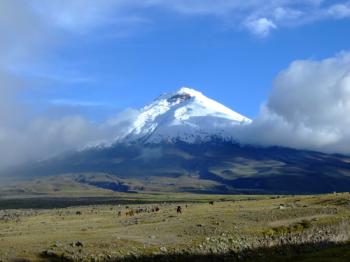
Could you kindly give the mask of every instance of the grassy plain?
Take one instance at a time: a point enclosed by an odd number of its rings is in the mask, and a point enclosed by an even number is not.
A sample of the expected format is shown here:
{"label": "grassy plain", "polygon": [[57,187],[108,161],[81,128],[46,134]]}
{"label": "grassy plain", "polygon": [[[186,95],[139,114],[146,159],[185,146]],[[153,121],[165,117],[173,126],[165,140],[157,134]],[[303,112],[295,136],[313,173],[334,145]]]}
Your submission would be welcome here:
{"label": "grassy plain", "polygon": [[[350,261],[349,240],[350,226],[350,193],[324,195],[300,196],[246,196],[174,194],[118,194],[96,197],[40,197],[42,205],[38,205],[38,198],[0,199],[0,261],[221,261]],[[126,217],[126,211],[144,209],[141,213]],[[182,206],[182,213],[178,214],[176,210],[178,206]],[[161,210],[152,212],[157,206]],[[208,201],[215,201],[212,206]]]}

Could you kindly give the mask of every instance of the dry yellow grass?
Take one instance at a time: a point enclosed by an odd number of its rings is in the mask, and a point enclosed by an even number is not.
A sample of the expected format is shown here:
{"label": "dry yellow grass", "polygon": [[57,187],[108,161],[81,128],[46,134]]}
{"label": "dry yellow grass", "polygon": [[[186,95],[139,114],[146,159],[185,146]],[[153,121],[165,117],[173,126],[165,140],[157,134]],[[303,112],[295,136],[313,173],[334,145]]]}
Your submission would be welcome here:
{"label": "dry yellow grass", "polygon": [[[274,198],[270,197],[253,200],[231,201],[217,201],[211,206],[208,202],[200,203],[172,203],[135,205],[108,205],[74,207],[59,209],[31,210],[8,210],[0,212],[8,215],[9,219],[0,219],[0,261],[7,261],[17,258],[25,258],[32,261],[45,260],[39,256],[44,251],[52,252],[78,258],[84,258],[88,261],[101,259],[120,257],[131,255],[139,256],[160,253],[181,253],[186,251],[195,253],[218,252],[226,248],[218,239],[225,236],[233,246],[248,243],[262,237],[270,230],[280,226],[290,226],[302,221],[307,220],[313,227],[336,225],[350,218],[350,211],[348,203],[350,199],[350,194]],[[151,208],[159,205],[160,212],[144,212],[131,217],[124,215],[128,210],[132,210]],[[182,214],[177,214],[176,209],[179,204],[182,208]],[[83,247],[73,246],[77,241],[82,243]],[[123,212],[121,216],[117,215],[119,211]],[[210,197],[204,196],[205,201]],[[243,243],[234,243],[239,240]]]}

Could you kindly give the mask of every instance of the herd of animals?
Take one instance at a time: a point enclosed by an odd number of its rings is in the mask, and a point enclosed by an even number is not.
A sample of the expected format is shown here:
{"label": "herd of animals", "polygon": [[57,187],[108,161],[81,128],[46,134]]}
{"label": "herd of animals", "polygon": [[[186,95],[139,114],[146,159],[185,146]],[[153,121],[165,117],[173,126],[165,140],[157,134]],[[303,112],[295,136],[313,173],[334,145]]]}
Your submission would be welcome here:
{"label": "herd of animals", "polygon": [[[131,217],[135,215],[135,214],[146,213],[156,213],[160,211],[160,207],[158,206],[154,207],[150,207],[140,208],[140,207],[136,209],[130,209],[128,208],[130,207],[126,206],[127,211],[125,212],[125,216],[129,216]],[[183,213],[182,212],[182,208],[181,206],[177,206],[176,211],[179,214]],[[122,211],[118,211],[118,217],[121,217],[122,215]],[[187,205],[186,206],[187,208]]]}
{"label": "herd of animals", "polygon": [[[159,206],[151,207],[145,207],[131,208],[128,206],[125,207],[126,210],[124,214],[128,217],[131,217],[138,214],[145,213],[156,213],[160,211],[160,207]],[[177,206],[176,209],[176,213],[178,214],[182,214],[183,210],[182,206]],[[123,215],[123,211],[119,210],[117,214],[118,217],[120,217]],[[80,211],[76,211],[76,215],[82,215],[82,212]],[[209,205],[214,205],[214,202],[210,200]],[[188,206],[186,203],[185,207],[187,208]]]}
{"label": "herd of animals", "polygon": [[[135,214],[146,213],[156,213],[160,211],[160,207],[159,206],[153,207],[148,207],[142,208],[140,207],[136,209],[130,209],[129,206],[126,206],[127,211],[125,212],[125,216],[134,216]],[[182,206],[177,206],[176,211],[177,214],[181,214],[183,209],[182,210]],[[118,211],[118,217],[121,217],[122,215],[122,211]],[[210,201],[209,204],[210,205],[214,205],[214,201]],[[187,208],[188,206],[186,203],[185,207]]]}
{"label": "herd of animals", "polygon": [[[144,213],[159,213],[163,204],[154,206],[142,206],[134,207],[124,206],[126,207],[119,206],[119,209],[117,211],[117,216],[121,218],[124,214],[127,217],[132,217],[139,214]],[[0,210],[0,221],[3,221],[7,222],[12,221],[19,222],[22,217],[28,217],[38,215],[39,210],[35,210],[31,209],[32,210]],[[59,209],[56,211],[57,215],[63,218],[67,215],[72,215],[72,211]],[[179,205],[174,207],[174,211],[178,214],[182,214],[184,209],[185,208],[189,208],[187,204],[183,206]],[[79,216],[83,215],[83,212],[79,210],[75,210],[73,214]],[[92,207],[91,212],[99,213],[96,207]],[[209,205],[214,205],[214,202],[210,200]],[[164,205],[168,205],[168,203],[164,203]]]}

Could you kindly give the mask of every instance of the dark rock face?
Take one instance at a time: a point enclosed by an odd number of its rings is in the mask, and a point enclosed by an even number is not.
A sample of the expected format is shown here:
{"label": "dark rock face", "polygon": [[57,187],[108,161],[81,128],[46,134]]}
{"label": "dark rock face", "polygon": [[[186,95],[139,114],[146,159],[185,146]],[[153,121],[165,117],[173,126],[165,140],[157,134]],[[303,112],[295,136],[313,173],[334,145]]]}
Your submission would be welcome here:
{"label": "dark rock face", "polygon": [[178,103],[180,103],[185,101],[191,99],[191,96],[188,94],[179,94],[175,95],[168,99],[166,100],[170,103],[180,102]]}
{"label": "dark rock face", "polygon": [[128,192],[129,190],[128,186],[122,184],[117,182],[105,182],[97,181],[95,182],[90,182],[87,184],[92,185],[101,188],[107,189],[118,192]]}

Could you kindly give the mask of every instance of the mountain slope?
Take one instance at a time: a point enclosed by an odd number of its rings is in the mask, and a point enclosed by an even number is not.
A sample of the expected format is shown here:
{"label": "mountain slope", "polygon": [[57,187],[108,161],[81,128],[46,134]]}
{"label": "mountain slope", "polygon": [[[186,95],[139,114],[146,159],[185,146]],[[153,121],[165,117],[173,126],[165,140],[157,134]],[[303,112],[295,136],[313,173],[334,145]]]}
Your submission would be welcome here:
{"label": "mountain slope", "polygon": [[235,142],[234,126],[250,124],[251,120],[208,98],[194,89],[182,88],[177,93],[161,96],[148,106],[144,107],[126,137],[111,146],[101,146],[67,154],[29,165],[10,170],[7,176],[12,178],[27,179],[38,178],[51,182],[45,177],[66,174],[73,181],[84,187],[93,186],[110,190],[126,192],[152,192],[156,191],[169,192],[219,193],[302,194],[324,193],[338,191],[350,191],[350,157],[278,147],[259,147],[252,145],[242,145]]}
{"label": "mountain slope", "polygon": [[217,140],[198,144],[192,144],[181,141],[172,143],[138,144],[117,144],[112,147],[92,149],[45,161],[13,171],[13,175],[20,174],[24,177],[43,177],[64,174],[69,174],[82,176],[94,174],[96,178],[92,184],[98,187],[105,185],[103,178],[99,178],[99,174],[108,174],[116,179],[110,183],[117,183],[124,192],[151,191],[176,192],[215,193],[301,194],[324,193],[338,191],[350,191],[350,157],[275,147],[265,148],[241,145]]}
{"label": "mountain slope", "polygon": [[182,88],[175,93],[167,95],[162,95],[149,105],[143,108],[140,114],[134,123],[131,131],[126,137],[125,141],[140,141],[148,143],[153,143],[165,141],[181,140],[191,143],[210,140],[211,136],[217,136],[222,138],[233,139],[232,127],[236,125],[246,124],[251,122],[251,120],[237,113],[217,102],[208,98],[201,93],[193,89],[187,88]]}

